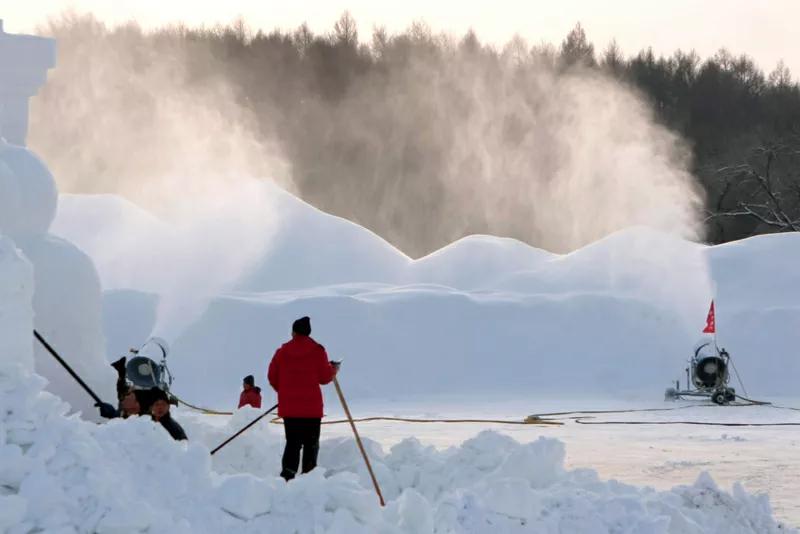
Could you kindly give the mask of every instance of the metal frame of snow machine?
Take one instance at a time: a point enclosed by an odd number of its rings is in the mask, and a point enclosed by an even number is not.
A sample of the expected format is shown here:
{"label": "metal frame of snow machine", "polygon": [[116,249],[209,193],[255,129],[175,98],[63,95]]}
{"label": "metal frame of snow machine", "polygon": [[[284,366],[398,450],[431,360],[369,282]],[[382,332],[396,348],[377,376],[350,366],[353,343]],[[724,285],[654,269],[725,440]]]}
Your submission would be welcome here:
{"label": "metal frame of snow machine", "polygon": [[[130,357],[125,364],[125,380],[136,390],[149,390],[154,387],[159,388],[167,394],[171,404],[177,405],[177,399],[170,393],[173,377],[167,365],[166,359],[169,352],[169,345],[162,338],[151,338],[138,349],[132,348],[129,353]],[[150,358],[140,354],[150,344],[157,346],[162,354],[161,362],[157,362]]]}
{"label": "metal frame of snow machine", "polygon": [[680,389],[680,381],[675,381],[675,387],[668,388],[665,392],[665,400],[675,400],[690,397],[706,397],[716,404],[723,405],[728,404],[736,399],[736,394],[734,388],[728,386],[729,380],[730,357],[726,350],[714,346],[715,355],[700,355],[701,350],[712,343],[706,342],[697,347],[686,368],[686,389]]}

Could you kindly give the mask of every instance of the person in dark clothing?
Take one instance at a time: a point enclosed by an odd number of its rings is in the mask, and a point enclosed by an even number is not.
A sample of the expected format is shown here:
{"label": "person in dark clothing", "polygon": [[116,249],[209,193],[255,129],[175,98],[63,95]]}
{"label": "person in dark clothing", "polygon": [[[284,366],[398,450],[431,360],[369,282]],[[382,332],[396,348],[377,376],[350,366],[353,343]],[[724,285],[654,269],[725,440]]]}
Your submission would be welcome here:
{"label": "person in dark clothing", "polygon": [[140,416],[143,412],[141,407],[144,402],[143,400],[145,392],[137,391],[129,387],[127,392],[123,393],[120,399],[118,407],[115,409],[111,404],[102,402],[94,404],[99,408],[100,416],[108,419],[119,418],[127,418],[131,416]]}
{"label": "person in dark clothing", "polygon": [[187,436],[182,428],[171,416],[169,412],[169,399],[166,393],[158,388],[153,388],[148,391],[129,389],[127,394],[122,398],[118,410],[108,403],[102,402],[94,404],[99,408],[101,416],[107,419],[122,418],[144,415],[145,411],[140,410],[142,405],[150,406],[150,413],[153,420],[161,424],[175,440],[188,440]]}
{"label": "person in dark clothing", "polygon": [[151,391],[135,389],[126,381],[126,357],[123,357],[110,364],[118,372],[118,378],[116,384],[116,388],[118,399],[118,404],[116,409],[109,403],[99,402],[94,405],[99,408],[101,417],[108,419],[119,418],[126,418],[133,415],[141,415],[150,413],[150,407],[153,401],[152,395]]}
{"label": "person in dark clothing", "polygon": [[321,420],[323,413],[323,400],[320,386],[331,382],[338,370],[338,365],[329,361],[324,347],[310,337],[311,329],[310,318],[304,317],[295,321],[292,327],[292,339],[277,350],[270,363],[268,373],[268,381],[278,394],[278,414],[284,421],[286,444],[283,455],[281,477],[288,481],[295,477],[300,467],[300,458],[302,449],[302,474],[315,469],[318,456]]}
{"label": "person in dark clothing", "polygon": [[158,388],[153,388],[150,390],[153,401],[150,410],[151,415],[153,420],[161,424],[169,433],[174,439],[179,441],[188,439],[182,427],[171,417],[169,399],[165,392]]}
{"label": "person in dark clothing", "polygon": [[243,379],[243,390],[241,393],[238,408],[241,408],[246,405],[249,405],[255,408],[261,408],[261,404],[262,400],[261,395],[261,388],[254,385],[254,379],[253,375],[249,375]]}

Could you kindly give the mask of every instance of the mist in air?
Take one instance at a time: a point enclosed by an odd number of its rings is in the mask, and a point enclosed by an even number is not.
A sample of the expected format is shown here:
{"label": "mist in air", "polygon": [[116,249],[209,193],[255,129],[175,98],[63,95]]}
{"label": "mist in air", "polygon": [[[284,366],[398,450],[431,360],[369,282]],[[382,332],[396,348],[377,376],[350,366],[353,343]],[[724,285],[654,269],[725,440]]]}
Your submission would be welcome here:
{"label": "mist in air", "polygon": [[691,238],[701,237],[698,213],[703,200],[690,175],[690,152],[681,139],[656,123],[653,113],[635,91],[597,70],[581,68],[597,55],[580,29],[562,43],[532,46],[518,37],[499,50],[483,46],[476,36],[434,35],[422,22],[395,36],[378,29],[371,36],[359,34],[355,20],[344,16],[329,35],[315,36],[306,29],[256,35],[242,23],[225,28],[198,30],[174,27],[147,33],[133,25],[109,29],[89,16],[65,15],[41,30],[59,39],[59,65],[33,106],[30,144],[48,160],[63,192],[116,192],[150,209],[177,186],[180,194],[243,175],[276,181],[322,209],[349,218],[377,232],[411,256],[422,256],[466,234],[483,233],[515,237],[550,251],[567,252],[627,226],[643,224]]}
{"label": "mist in air", "polygon": [[134,253],[152,254],[165,269],[148,274],[148,287],[162,295],[159,324],[188,324],[207,299],[226,289],[262,256],[278,223],[260,195],[251,192],[253,178],[277,183],[320,208],[370,228],[412,257],[419,257],[468,234],[481,233],[514,237],[553,252],[569,252],[628,226],[644,225],[688,239],[700,239],[702,195],[690,173],[690,151],[680,138],[655,122],[653,111],[635,91],[597,69],[585,68],[596,56],[579,26],[562,44],[531,46],[518,37],[499,50],[483,46],[473,33],[462,36],[434,34],[421,22],[396,36],[377,28],[371,36],[359,35],[355,20],[344,14],[328,36],[313,35],[305,26],[291,32],[253,33],[243,22],[215,29],[168,28],[145,32],[134,24],[110,28],[91,17],[67,13],[39,31],[58,38],[59,61],[42,93],[32,101],[30,146],[48,161],[62,192],[120,194],[177,228],[161,243],[119,243]]}

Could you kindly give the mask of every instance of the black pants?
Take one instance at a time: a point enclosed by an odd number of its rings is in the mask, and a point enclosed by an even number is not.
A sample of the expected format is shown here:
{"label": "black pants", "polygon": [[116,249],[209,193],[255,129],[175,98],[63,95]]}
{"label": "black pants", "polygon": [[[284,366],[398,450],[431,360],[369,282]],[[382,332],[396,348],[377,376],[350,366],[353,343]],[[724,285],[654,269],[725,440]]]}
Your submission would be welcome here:
{"label": "black pants", "polygon": [[321,418],[284,418],[284,424],[286,444],[282,459],[282,469],[281,476],[288,481],[295,477],[300,465],[300,456],[302,447],[302,473],[308,473],[316,467],[319,448]]}

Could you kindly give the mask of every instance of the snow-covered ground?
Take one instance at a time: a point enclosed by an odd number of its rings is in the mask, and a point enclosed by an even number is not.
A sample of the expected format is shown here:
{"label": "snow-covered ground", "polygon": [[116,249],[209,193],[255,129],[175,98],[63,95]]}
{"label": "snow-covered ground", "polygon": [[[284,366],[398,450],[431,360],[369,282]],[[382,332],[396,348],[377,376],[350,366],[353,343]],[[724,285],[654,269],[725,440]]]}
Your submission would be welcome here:
{"label": "snow-covered ground", "polygon": [[[623,231],[567,255],[555,255],[512,240],[474,235],[415,262],[358,225],[320,212],[270,185],[247,183],[248,210],[230,210],[221,198],[213,219],[192,214],[166,222],[115,196],[61,196],[52,233],[77,244],[94,260],[105,292],[103,310],[109,360],[157,334],[170,340],[175,392],[191,402],[222,410],[234,406],[242,376],[254,373],[262,385],[270,354],[286,337],[293,318],[311,315],[314,333],[334,358],[345,358],[341,381],[357,415],[401,415],[517,419],[533,413],[611,407],[662,406],[663,390],[678,378],[703,325],[709,300],[716,298],[721,345],[729,349],[752,397],[799,397],[800,271],[786,267],[800,260],[800,235],[765,236],[718,247],[704,247],[640,227]],[[34,291],[30,268],[8,240],[0,243],[0,405],[0,531],[195,532],[244,531],[367,532],[787,532],[800,525],[793,474],[798,468],[797,427],[589,426],[570,420],[560,427],[432,424],[363,423],[361,427],[389,504],[380,510],[346,426],[326,426],[320,469],[287,485],[276,477],[282,443],[280,427],[261,423],[211,459],[207,451],[257,415],[249,408],[229,417],[177,412],[190,437],[189,445],[176,443],[147,420],[115,421],[100,426],[66,415],[68,407],[42,390],[43,381],[33,373],[31,297]],[[587,420],[798,421],[799,412],[762,407],[695,408],[667,412],[609,415]],[[69,378],[54,372],[47,378],[73,388]],[[338,414],[336,397],[326,396],[329,413]]]}
{"label": "snow-covered ground", "polygon": [[[639,486],[649,486],[659,490],[667,490],[677,485],[690,484],[703,472],[709,472],[721,487],[729,488],[739,481],[748,492],[768,494],[776,517],[790,525],[800,526],[800,483],[796,475],[800,467],[800,426],[742,427],[671,425],[582,425],[565,419],[565,426],[555,427],[468,424],[368,422],[359,425],[360,431],[388,449],[409,435],[438,448],[457,446],[483,428],[496,430],[522,443],[534,441],[541,436],[557,438],[566,445],[566,468],[593,468],[601,477]],[[435,418],[519,419],[529,414],[573,410],[664,408],[679,408],[674,411],[586,416],[585,422],[620,421],[674,422],[687,421],[727,423],[800,423],[800,412],[763,406],[724,407],[688,402],[671,403],[651,402],[615,402],[607,399],[561,400],[524,400],[479,399],[465,397],[458,399],[437,399],[417,406],[377,405],[373,402],[351,406],[358,416],[386,415]],[[351,431],[342,424],[324,428],[325,437],[347,437]],[[800,399],[772,399],[779,405],[800,407]],[[341,410],[336,406],[331,406],[331,418],[340,418]]]}

